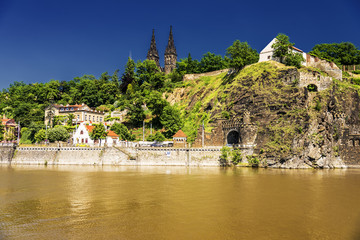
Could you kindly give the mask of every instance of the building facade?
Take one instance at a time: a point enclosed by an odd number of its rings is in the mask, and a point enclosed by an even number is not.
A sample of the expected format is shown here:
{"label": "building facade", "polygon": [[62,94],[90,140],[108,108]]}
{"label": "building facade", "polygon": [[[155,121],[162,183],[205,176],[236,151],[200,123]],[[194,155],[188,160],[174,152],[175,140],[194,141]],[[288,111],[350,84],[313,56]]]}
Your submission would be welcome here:
{"label": "building facade", "polygon": [[3,140],[10,141],[12,141],[16,139],[17,138],[18,130],[18,125],[15,121],[14,119],[9,119],[4,116],[3,116],[1,124],[2,124],[4,132],[3,135]]}
{"label": "building facade", "polygon": [[77,105],[79,104],[73,105],[61,105],[53,104],[45,109],[45,125],[52,125],[54,116],[63,116],[65,117],[69,115],[69,114],[73,114],[75,118],[73,119],[73,123],[79,122],[90,123],[94,123],[96,124],[104,122],[104,118],[105,114],[106,113],[92,109],[85,104]]}
{"label": "building facade", "polygon": [[107,135],[105,139],[99,140],[95,140],[91,139],[90,134],[94,128],[94,126],[90,125],[86,125],[85,123],[81,123],[73,135],[73,144],[75,145],[79,144],[80,145],[84,144],[85,145],[94,146],[98,145],[99,146],[104,146],[105,143],[108,146],[115,146],[119,141],[119,136],[114,132],[110,130],[107,131]]}

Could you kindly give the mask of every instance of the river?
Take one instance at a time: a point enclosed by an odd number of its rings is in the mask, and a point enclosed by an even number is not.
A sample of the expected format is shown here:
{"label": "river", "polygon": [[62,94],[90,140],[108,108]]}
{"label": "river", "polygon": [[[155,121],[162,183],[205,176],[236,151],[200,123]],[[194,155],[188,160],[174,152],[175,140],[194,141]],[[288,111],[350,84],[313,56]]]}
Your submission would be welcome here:
{"label": "river", "polygon": [[232,168],[134,167],[62,166],[20,166],[10,167],[2,165],[0,171],[0,239],[360,239],[360,169],[318,170],[291,170],[269,169]]}

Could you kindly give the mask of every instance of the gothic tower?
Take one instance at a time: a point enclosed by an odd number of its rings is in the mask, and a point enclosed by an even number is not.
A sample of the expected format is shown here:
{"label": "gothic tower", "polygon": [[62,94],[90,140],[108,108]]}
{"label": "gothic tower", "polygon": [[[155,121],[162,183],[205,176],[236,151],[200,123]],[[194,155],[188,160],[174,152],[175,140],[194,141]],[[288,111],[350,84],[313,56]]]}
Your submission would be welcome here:
{"label": "gothic tower", "polygon": [[165,66],[164,68],[165,74],[168,74],[172,72],[176,67],[177,57],[176,48],[175,48],[173,36],[172,31],[172,26],[170,26],[170,32],[168,42],[168,44],[166,48],[164,56],[165,58]]}
{"label": "gothic tower", "polygon": [[147,54],[147,58],[148,60],[152,60],[155,61],[156,65],[160,68],[159,57],[158,51],[156,45],[154,29],[153,29],[152,33],[152,37],[151,41],[150,48]]}

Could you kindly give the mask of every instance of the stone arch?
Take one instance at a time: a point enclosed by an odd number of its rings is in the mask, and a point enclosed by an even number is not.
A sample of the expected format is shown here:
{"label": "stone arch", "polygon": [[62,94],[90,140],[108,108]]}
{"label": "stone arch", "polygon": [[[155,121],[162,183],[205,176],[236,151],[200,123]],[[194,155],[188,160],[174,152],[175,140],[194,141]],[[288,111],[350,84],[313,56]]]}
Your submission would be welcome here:
{"label": "stone arch", "polygon": [[309,84],[307,87],[307,88],[309,91],[310,92],[318,92],[318,86],[315,84]]}
{"label": "stone arch", "polygon": [[230,130],[227,134],[226,138],[227,142],[227,144],[239,144],[240,140],[240,135],[238,131],[236,130]]}

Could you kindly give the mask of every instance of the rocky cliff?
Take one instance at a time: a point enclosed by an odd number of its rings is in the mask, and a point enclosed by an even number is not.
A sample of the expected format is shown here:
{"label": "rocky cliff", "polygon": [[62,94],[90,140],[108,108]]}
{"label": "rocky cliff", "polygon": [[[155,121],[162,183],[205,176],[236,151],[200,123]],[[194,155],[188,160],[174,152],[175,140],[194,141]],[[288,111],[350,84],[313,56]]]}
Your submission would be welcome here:
{"label": "rocky cliff", "polygon": [[177,104],[186,120],[184,130],[192,141],[196,141],[199,125],[204,122],[207,135],[214,142],[226,144],[226,132],[216,131],[217,119],[223,119],[243,121],[243,112],[250,112],[251,123],[257,125],[257,129],[254,150],[264,166],[294,168],[327,168],[351,166],[355,167],[360,165],[360,122],[359,117],[360,109],[359,86],[351,83],[347,79],[337,80],[330,77],[319,69],[304,67],[300,69],[285,66],[276,62],[269,61],[255,64],[246,67],[238,73],[222,73],[216,76],[208,77],[202,77],[186,82],[184,88],[175,90],[168,98],[170,102]]}

